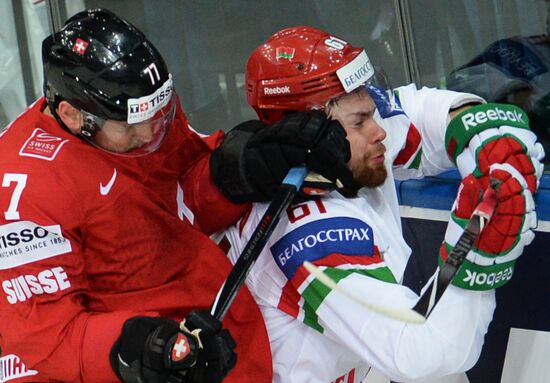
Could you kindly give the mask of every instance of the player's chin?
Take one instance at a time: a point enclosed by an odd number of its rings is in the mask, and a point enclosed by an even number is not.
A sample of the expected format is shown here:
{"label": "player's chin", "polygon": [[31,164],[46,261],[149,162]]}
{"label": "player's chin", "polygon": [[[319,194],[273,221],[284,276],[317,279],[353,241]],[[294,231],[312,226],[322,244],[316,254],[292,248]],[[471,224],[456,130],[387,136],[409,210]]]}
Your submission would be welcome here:
{"label": "player's chin", "polygon": [[354,173],[355,179],[361,186],[366,187],[377,187],[382,185],[385,181],[387,177],[387,171],[385,166],[386,165],[382,164],[374,167],[370,167],[366,166],[359,170]]}

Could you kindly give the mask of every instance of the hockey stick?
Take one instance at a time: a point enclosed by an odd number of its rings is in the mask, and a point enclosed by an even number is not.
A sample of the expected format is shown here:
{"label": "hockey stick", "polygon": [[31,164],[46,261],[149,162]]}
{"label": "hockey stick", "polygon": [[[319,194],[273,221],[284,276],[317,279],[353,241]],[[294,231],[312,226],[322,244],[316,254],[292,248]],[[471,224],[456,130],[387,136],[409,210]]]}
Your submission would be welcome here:
{"label": "hockey stick", "polygon": [[281,213],[290,203],[299,189],[307,173],[306,167],[293,167],[289,172],[283,181],[277,193],[269,205],[256,228],[244,248],[223,285],[219,291],[211,309],[211,313],[216,319],[221,320],[223,319],[250,271],[259,256],[277,224]]}
{"label": "hockey stick", "polygon": [[424,323],[448,286],[474,244],[479,235],[490,219],[496,207],[496,196],[493,188],[489,187],[484,194],[482,201],[476,207],[464,231],[459,238],[456,245],[449,254],[444,264],[436,270],[435,276],[431,283],[418,300],[416,305],[411,309],[406,308],[402,309],[387,307],[371,303],[351,292],[342,288],[333,280],[316,266],[306,261],[303,266],[320,282],[327,287],[344,295],[362,306],[386,316],[400,321],[419,324]]}
{"label": "hockey stick", "polygon": [[437,303],[464,261],[468,253],[472,248],[477,238],[491,218],[496,207],[497,201],[495,191],[493,187],[489,186],[484,193],[482,201],[476,207],[464,231],[460,236],[456,244],[448,255],[446,260],[436,271],[435,276],[428,287],[420,297],[413,309],[413,310],[427,319]]}
{"label": "hockey stick", "polygon": [[319,268],[310,262],[306,260],[303,265],[306,269],[311,274],[320,282],[327,287],[344,295],[362,306],[386,316],[400,321],[419,324],[425,322],[425,318],[409,308],[400,309],[387,307],[371,303],[348,290],[342,288]]}

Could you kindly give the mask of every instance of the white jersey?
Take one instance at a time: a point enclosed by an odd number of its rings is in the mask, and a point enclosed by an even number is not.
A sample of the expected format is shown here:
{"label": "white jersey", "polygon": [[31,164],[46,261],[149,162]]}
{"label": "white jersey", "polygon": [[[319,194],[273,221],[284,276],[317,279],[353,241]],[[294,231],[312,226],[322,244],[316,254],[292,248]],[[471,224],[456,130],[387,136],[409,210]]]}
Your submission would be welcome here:
{"label": "white jersey", "polygon": [[[247,279],[247,283],[262,311],[267,327],[273,354],[274,382],[295,383],[313,382],[326,383],[353,383],[363,381],[371,366],[394,380],[405,381],[422,377],[441,376],[468,369],[476,362],[495,306],[494,292],[472,292],[450,286],[424,325],[407,324],[383,316],[355,303],[339,292],[330,290],[311,277],[302,264],[307,259],[318,266],[342,287],[375,304],[405,308],[413,307],[419,296],[400,283],[411,251],[402,236],[394,178],[420,177],[427,174],[435,174],[452,167],[444,148],[444,132],[450,107],[479,99],[474,96],[430,89],[417,90],[413,84],[398,89],[399,105],[389,114],[378,116],[380,125],[388,131],[387,158],[388,178],[379,188],[360,189],[358,198],[347,199],[334,191],[329,197],[293,205],[281,214],[280,221]],[[263,215],[268,204],[255,204],[250,215],[225,233],[231,245],[228,256],[234,263]]]}

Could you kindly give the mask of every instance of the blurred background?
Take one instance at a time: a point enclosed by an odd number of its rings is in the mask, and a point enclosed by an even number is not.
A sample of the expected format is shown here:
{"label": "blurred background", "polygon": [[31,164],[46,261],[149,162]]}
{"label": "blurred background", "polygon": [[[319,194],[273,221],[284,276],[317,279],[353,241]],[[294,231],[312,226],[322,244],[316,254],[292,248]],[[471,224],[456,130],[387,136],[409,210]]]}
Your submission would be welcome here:
{"label": "blurred background", "polygon": [[53,30],[59,29],[66,18],[85,8],[105,7],[124,16],[144,32],[160,50],[169,64],[184,108],[196,130],[206,134],[219,129],[226,130],[243,120],[256,117],[246,103],[243,86],[246,61],[251,51],[275,31],[292,25],[308,25],[327,30],[355,45],[364,46],[375,65],[384,68],[394,87],[414,82],[421,86],[433,86],[477,93],[488,100],[515,103],[529,112],[532,126],[548,149],[550,142],[550,41],[548,36],[550,4],[548,0],[307,0],[297,1],[283,0],[55,0],[1,0],[0,14],[4,15],[0,28],[0,127],[4,126],[41,95],[42,81],[40,53],[42,39]]}

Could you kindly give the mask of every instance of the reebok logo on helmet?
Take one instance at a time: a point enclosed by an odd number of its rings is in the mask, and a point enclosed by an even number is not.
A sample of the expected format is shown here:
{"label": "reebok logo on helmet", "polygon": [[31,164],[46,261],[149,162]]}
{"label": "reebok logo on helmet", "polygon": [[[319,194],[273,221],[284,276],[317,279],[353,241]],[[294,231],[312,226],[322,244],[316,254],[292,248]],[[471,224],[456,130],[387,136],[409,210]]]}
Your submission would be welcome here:
{"label": "reebok logo on helmet", "polygon": [[461,120],[465,128],[467,131],[470,127],[475,128],[478,124],[482,124],[490,120],[495,121],[499,120],[504,122],[505,121],[511,121],[521,123],[527,123],[523,118],[523,114],[515,110],[510,110],[506,111],[496,107],[487,110],[467,113],[462,116]]}
{"label": "reebok logo on helmet", "polygon": [[287,94],[291,93],[291,91],[290,86],[286,85],[288,86],[276,87],[264,87],[264,95],[272,95]]}

